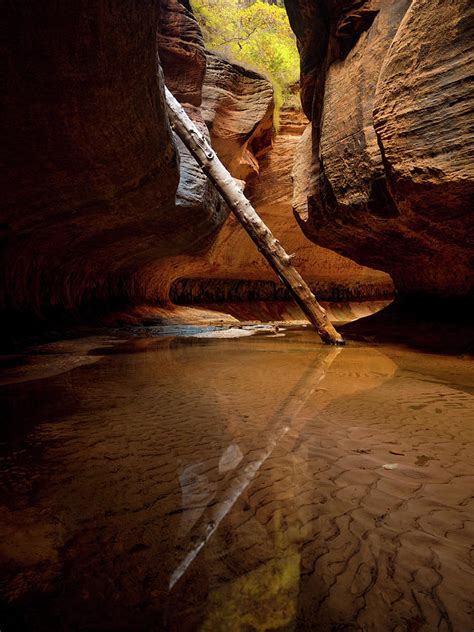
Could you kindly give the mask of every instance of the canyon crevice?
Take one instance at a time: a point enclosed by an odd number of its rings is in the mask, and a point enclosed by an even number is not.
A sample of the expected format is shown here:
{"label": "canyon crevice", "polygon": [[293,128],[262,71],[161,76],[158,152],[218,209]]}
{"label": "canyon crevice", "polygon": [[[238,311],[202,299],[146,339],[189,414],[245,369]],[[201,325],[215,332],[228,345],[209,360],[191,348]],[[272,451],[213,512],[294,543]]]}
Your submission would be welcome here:
{"label": "canyon crevice", "polygon": [[[241,182],[247,195],[261,217],[290,253],[294,254],[295,265],[321,297],[328,300],[356,300],[391,296],[393,287],[390,277],[384,273],[366,268],[336,253],[312,244],[301,232],[291,212],[292,188],[291,171],[299,139],[308,121],[303,113],[290,104],[281,108],[278,134],[273,131],[273,91],[269,82],[255,73],[210,53],[203,88],[202,108],[213,146],[233,176]],[[206,252],[167,258],[157,266],[151,266],[146,287],[164,303],[170,298],[182,303],[211,303],[241,300],[282,300],[289,298],[286,290],[233,216],[229,217]]]}
{"label": "canyon crevice", "polygon": [[[283,112],[280,134],[274,140],[273,117],[274,106],[272,84],[256,73],[207,52],[188,1],[147,2],[138,6],[114,5],[113,11],[84,0],[61,9],[37,2],[22,2],[8,8],[7,73],[3,94],[6,160],[2,173],[2,241],[0,291],[0,310],[16,323],[18,316],[47,318],[56,313],[153,301],[168,302],[170,289],[178,278],[199,278],[278,282],[243,231],[230,218],[217,235],[229,212],[185,148],[170,130],[163,99],[163,78],[204,132],[209,128],[212,144],[235,177],[247,182],[263,214],[288,249],[297,254],[297,262],[311,282],[319,281],[331,297],[333,285],[341,295],[360,296],[391,292],[390,278],[311,244],[299,230],[291,215],[290,154],[294,153],[298,131],[302,129],[301,114]],[[271,190],[264,182],[267,176],[272,180]]]}
{"label": "canyon crevice", "polygon": [[[0,632],[144,632],[374,632],[462,632],[472,628],[473,527],[474,365],[472,216],[474,187],[472,92],[474,4],[465,0],[18,0],[4,3],[3,144],[0,211],[0,528]],[[299,300],[295,303],[266,261],[271,263]],[[305,280],[325,310],[316,314]],[[241,188],[273,235],[269,234],[237,187]]]}
{"label": "canyon crevice", "polygon": [[[5,163],[2,172],[0,310],[14,321],[21,315],[43,317],[87,307],[169,302],[170,293],[176,300],[192,302],[198,292],[215,300],[282,297],[279,283],[184,147],[170,129],[163,99],[163,78],[210,140],[224,163],[242,184],[262,217],[294,257],[295,265],[324,299],[378,298],[392,293],[392,277],[399,292],[464,297],[472,291],[472,143],[463,130],[468,127],[470,95],[468,91],[470,7],[466,0],[451,2],[372,0],[361,3],[287,1],[287,11],[298,40],[301,59],[301,98],[306,117],[293,105],[283,104],[278,134],[273,127],[274,100],[272,86],[265,78],[207,51],[188,0],[149,0],[138,5],[103,5],[84,0],[60,8],[34,0],[7,6],[6,73],[3,94]],[[449,26],[454,37],[444,36]]]}

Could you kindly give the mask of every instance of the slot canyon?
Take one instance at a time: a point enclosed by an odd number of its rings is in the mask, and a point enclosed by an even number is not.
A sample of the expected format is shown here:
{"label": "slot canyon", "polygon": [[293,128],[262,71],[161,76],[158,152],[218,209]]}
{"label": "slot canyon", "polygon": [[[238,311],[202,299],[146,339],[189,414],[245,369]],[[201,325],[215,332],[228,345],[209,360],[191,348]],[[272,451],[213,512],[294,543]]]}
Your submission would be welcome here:
{"label": "slot canyon", "polygon": [[[474,5],[468,0],[30,0],[4,2],[0,251],[0,311],[2,318],[0,361],[0,632],[261,632],[320,631],[464,632],[474,629],[474,314],[474,90]],[[224,184],[217,182],[173,121],[165,86],[181,104],[189,134],[212,163],[228,170]],[[306,282],[310,299],[344,338],[345,345],[325,345],[300,298]],[[270,250],[286,249],[278,264],[267,260],[258,220],[242,221],[245,204],[229,202],[225,189],[245,196],[269,230]],[[304,281],[291,282],[293,265]]]}

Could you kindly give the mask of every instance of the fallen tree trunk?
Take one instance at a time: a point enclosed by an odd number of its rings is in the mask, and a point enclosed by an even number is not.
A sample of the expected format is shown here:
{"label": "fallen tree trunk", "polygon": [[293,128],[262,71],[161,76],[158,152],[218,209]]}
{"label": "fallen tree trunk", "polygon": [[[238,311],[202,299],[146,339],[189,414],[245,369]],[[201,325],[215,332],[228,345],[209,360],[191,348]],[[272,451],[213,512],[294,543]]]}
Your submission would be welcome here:
{"label": "fallen tree trunk", "polygon": [[166,98],[171,125],[216,188],[270,265],[288,289],[323,341],[329,344],[344,344],[344,340],[331,323],[324,308],[319,304],[309,287],[291,263],[291,258],[258,215],[230,174],[221,162],[206,139],[189,118],[182,107],[169,90],[165,88]]}

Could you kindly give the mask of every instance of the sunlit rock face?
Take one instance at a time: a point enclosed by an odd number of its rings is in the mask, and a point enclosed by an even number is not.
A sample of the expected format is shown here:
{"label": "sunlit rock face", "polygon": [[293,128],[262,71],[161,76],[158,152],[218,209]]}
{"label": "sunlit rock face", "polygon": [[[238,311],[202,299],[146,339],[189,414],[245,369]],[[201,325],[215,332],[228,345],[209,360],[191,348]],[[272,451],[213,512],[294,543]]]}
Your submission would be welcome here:
{"label": "sunlit rock face", "polygon": [[473,143],[468,131],[472,125],[472,98],[468,78],[473,73],[472,36],[474,9],[470,0],[412,0],[369,0],[365,2],[341,2],[337,0],[287,0],[286,5],[292,26],[298,38],[301,57],[301,92],[303,107],[312,124],[303,137],[294,166],[294,210],[300,224],[309,238],[366,265],[389,272],[401,293],[464,296],[472,292],[474,281],[472,262],[472,222],[470,218],[474,200],[474,178]]}
{"label": "sunlit rock face", "polygon": [[[264,78],[210,54],[203,91],[203,113],[210,130],[213,145],[234,176],[241,180],[246,178],[245,192],[260,215],[290,254],[294,255],[293,262],[320,297],[329,300],[356,300],[389,297],[393,291],[392,281],[386,273],[364,267],[332,251],[317,246],[305,237],[291,211],[293,189],[291,172],[300,139],[309,121],[300,110],[289,104],[282,107],[278,132],[272,134],[273,94],[270,84]],[[180,256],[167,259],[152,270],[147,285],[165,302],[171,292],[171,298],[182,303],[206,303],[257,300],[284,300],[288,295],[267,263],[236,219],[231,215],[224,224],[208,251],[194,256]],[[255,88],[251,92],[251,80]]]}
{"label": "sunlit rock face", "polygon": [[171,87],[181,86],[178,96],[192,108],[193,118],[205,129],[199,107],[205,64],[204,50],[199,30],[186,2],[149,0],[137,3],[79,1],[58,3],[20,0],[4,7],[6,73],[2,96],[3,112],[1,190],[0,310],[12,313],[45,314],[52,308],[69,310],[95,301],[137,300],[142,290],[141,271],[169,254],[198,251],[228,214],[181,146],[181,180],[178,151],[167,120],[157,46],[157,31],[165,71]]}
{"label": "sunlit rock face", "polygon": [[311,280],[333,278],[341,270],[353,280],[368,270],[333,253],[315,247],[303,237],[291,213],[290,157],[294,152],[303,124],[282,119],[281,134],[274,139],[272,86],[265,78],[207,52],[188,0],[145,0],[139,3],[104,3],[85,0],[56,4],[34,0],[20,0],[5,7],[6,34],[2,137],[5,160],[2,170],[0,281],[0,311],[15,317],[20,314],[43,317],[90,306],[90,313],[116,304],[166,300],[173,280],[184,277],[274,280],[273,275],[245,233],[230,219],[218,235],[229,211],[169,126],[164,102],[163,79],[184,106],[191,118],[212,140],[217,152],[236,178],[249,183],[248,190],[258,209]]}
{"label": "sunlit rock face", "polygon": [[257,73],[238,65],[231,63],[212,53],[208,53],[206,75],[203,90],[203,114],[210,131],[213,146],[222,161],[236,179],[245,180],[252,174],[259,172],[259,154],[268,150],[272,143],[274,103],[272,86],[269,81]]}
{"label": "sunlit rock face", "polygon": [[[382,296],[392,292],[392,281],[386,273],[364,267],[335,252],[311,243],[301,231],[291,211],[291,205],[293,186],[292,165],[297,156],[301,137],[307,125],[307,120],[305,114],[290,105],[281,108],[278,132],[275,136],[271,149],[260,158],[260,172],[249,179],[247,191],[250,198],[255,207],[284,245],[288,252],[294,255],[293,262],[318,292],[318,296],[334,300],[344,297],[348,299],[359,299]],[[248,252],[241,255],[241,260],[251,261],[251,267],[262,273],[264,269],[261,259],[257,253]]]}

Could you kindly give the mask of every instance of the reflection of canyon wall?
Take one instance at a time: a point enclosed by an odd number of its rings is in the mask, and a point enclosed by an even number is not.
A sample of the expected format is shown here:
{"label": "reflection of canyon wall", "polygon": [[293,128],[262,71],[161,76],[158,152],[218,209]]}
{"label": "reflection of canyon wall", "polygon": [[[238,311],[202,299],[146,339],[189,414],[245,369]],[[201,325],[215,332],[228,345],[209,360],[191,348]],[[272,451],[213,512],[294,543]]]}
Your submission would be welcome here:
{"label": "reflection of canyon wall", "polygon": [[367,265],[389,272],[400,290],[409,293],[438,293],[446,295],[464,295],[472,291],[472,211],[474,199],[474,163],[472,159],[473,137],[468,133],[472,118],[472,94],[468,80],[473,70],[473,38],[474,8],[470,0],[370,0],[346,2],[335,0],[286,0],[287,11],[298,39],[301,57],[301,95],[305,111],[313,125],[303,138],[295,166],[294,210],[305,233],[313,240]]}

